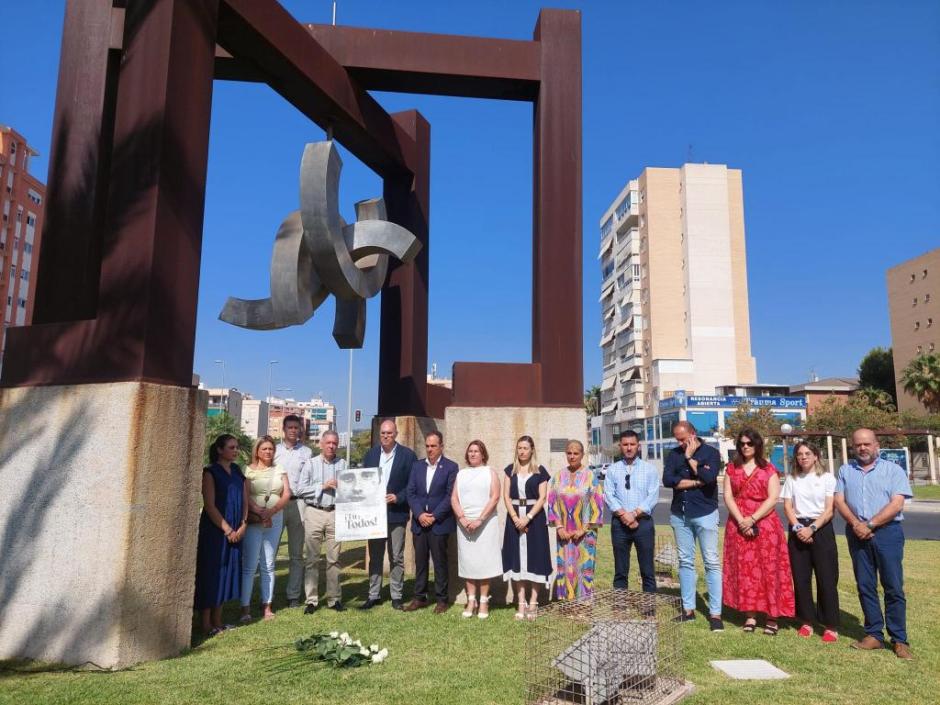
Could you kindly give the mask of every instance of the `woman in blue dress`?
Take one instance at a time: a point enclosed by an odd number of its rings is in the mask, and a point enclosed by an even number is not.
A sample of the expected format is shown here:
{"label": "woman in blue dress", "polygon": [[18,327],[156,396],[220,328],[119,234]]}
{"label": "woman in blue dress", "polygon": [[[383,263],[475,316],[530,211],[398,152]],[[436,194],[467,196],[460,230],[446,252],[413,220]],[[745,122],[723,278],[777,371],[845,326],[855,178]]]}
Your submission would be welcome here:
{"label": "woman in blue dress", "polygon": [[248,485],[240,468],[234,461],[239,453],[238,441],[233,435],[223,434],[216,439],[209,451],[211,464],[203,469],[202,483],[203,509],[199,523],[195,599],[195,608],[201,612],[202,629],[210,637],[222,631],[221,607],[223,602],[240,597],[241,563],[241,543],[247,527]]}
{"label": "woman in blue dress", "polygon": [[[529,436],[522,436],[517,440],[515,460],[512,465],[506,467],[502,493],[507,512],[502,550],[504,581],[515,581],[518,606],[515,619],[536,619],[539,587],[543,585],[549,588],[553,570],[545,508],[550,475],[547,470],[536,462],[534,440]],[[529,593],[528,603],[526,599],[527,588]]]}

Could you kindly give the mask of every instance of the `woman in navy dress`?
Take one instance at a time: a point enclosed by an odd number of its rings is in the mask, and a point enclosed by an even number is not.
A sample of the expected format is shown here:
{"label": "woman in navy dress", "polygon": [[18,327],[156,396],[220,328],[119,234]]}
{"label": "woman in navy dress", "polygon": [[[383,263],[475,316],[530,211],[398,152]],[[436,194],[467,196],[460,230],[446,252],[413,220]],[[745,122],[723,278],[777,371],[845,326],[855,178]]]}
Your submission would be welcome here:
{"label": "woman in navy dress", "polygon": [[216,439],[209,451],[211,464],[203,469],[202,483],[203,509],[200,520],[198,539],[195,602],[195,609],[200,610],[203,631],[210,636],[218,634],[223,628],[221,617],[221,605],[226,601],[239,598],[241,575],[241,542],[247,527],[248,485],[238,465],[233,462],[239,451],[237,438],[225,433]]}
{"label": "woman in navy dress", "polygon": [[[507,511],[502,550],[504,580],[516,582],[518,606],[515,619],[536,619],[538,604],[538,593],[540,585],[550,587],[553,568],[545,510],[545,506],[550,475],[536,460],[534,442],[530,436],[522,436],[517,441],[515,463],[506,467],[503,485],[503,498]],[[531,597],[526,601],[526,588]]]}

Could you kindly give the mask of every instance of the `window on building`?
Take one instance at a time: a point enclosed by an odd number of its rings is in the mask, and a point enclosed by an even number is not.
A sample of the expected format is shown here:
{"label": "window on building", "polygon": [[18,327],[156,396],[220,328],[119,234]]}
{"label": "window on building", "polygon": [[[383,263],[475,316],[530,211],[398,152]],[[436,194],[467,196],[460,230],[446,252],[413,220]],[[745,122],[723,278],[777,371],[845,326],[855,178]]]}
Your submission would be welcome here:
{"label": "window on building", "polygon": [[34,226],[36,221],[36,220],[35,216],[31,215],[30,214],[27,218],[27,225],[30,226]]}
{"label": "window on building", "polygon": [[927,276],[928,271],[926,268],[922,270],[922,278],[926,278]]}
{"label": "window on building", "polygon": [[916,331],[920,329],[920,323],[919,321],[915,321],[914,324],[914,330]]}
{"label": "window on building", "polygon": [[932,317],[928,317],[926,323],[926,327],[928,327],[928,328],[932,326],[933,321]]}
{"label": "window on building", "polygon": [[912,306],[916,307],[918,302],[918,298],[916,297],[914,297],[912,301]]}
{"label": "window on building", "polygon": [[694,425],[699,435],[710,435],[718,432],[719,426],[718,412],[714,411],[696,411],[688,410],[685,417]]}
{"label": "window on building", "polygon": [[930,296],[932,296],[928,293],[924,295],[924,303],[928,303],[930,300]]}
{"label": "window on building", "polygon": [[911,273],[910,276],[909,282],[912,283],[915,281],[916,277],[917,276],[913,273]]}
{"label": "window on building", "polygon": [[25,269],[21,270],[21,279],[24,281],[28,281],[29,277],[29,271]]}
{"label": "window on building", "polygon": [[928,347],[929,352],[934,352],[935,348],[935,344],[934,343],[930,343]]}
{"label": "window on building", "polygon": [[916,348],[916,354],[918,355],[922,354],[923,350],[923,346],[921,345],[917,345]]}
{"label": "window on building", "polygon": [[28,243],[24,245],[24,254],[31,254],[33,245]]}
{"label": "window on building", "polygon": [[18,301],[18,306],[21,308],[25,308],[26,304],[26,300],[23,298],[19,298]]}

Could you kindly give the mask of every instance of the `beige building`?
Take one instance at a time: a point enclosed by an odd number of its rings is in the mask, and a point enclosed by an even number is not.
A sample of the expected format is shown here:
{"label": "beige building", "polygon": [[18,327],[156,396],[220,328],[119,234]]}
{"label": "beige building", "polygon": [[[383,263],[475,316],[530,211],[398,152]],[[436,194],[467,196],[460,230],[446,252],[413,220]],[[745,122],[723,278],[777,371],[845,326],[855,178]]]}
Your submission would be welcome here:
{"label": "beige building", "polygon": [[889,269],[887,273],[888,300],[896,384],[899,410],[926,410],[915,398],[905,393],[900,378],[904,369],[914,357],[924,353],[940,352],[940,307],[937,300],[940,295],[940,247]]}
{"label": "beige building", "polygon": [[268,434],[269,416],[268,401],[251,398],[250,395],[243,398],[241,406],[241,426],[244,433],[250,437],[256,439]]}
{"label": "beige building", "polygon": [[644,425],[640,422],[657,414],[659,400],[671,397],[676,390],[705,395],[714,394],[717,387],[732,384],[748,384],[756,382],[756,363],[751,354],[743,205],[742,172],[722,165],[687,164],[679,168],[649,168],[627,184],[600,219],[601,239],[599,258],[602,271],[601,297],[603,378],[602,387],[603,445],[609,446],[620,431]]}

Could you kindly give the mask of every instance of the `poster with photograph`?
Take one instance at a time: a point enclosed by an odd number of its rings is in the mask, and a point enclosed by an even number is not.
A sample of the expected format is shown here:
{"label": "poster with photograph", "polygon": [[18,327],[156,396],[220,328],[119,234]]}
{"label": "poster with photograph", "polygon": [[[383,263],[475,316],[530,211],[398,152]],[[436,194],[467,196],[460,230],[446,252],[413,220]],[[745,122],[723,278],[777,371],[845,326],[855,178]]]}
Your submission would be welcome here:
{"label": "poster with photograph", "polygon": [[385,538],[387,534],[387,505],[385,499],[386,491],[379,467],[369,467],[367,468],[348,468],[342,471],[337,479],[335,535],[337,541],[350,541],[374,538]]}

